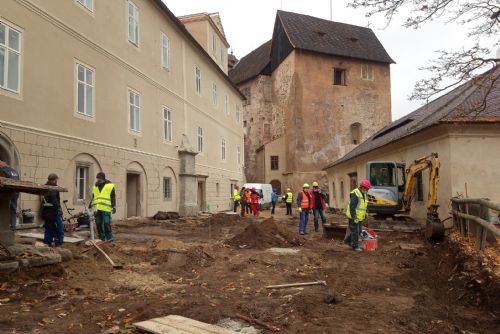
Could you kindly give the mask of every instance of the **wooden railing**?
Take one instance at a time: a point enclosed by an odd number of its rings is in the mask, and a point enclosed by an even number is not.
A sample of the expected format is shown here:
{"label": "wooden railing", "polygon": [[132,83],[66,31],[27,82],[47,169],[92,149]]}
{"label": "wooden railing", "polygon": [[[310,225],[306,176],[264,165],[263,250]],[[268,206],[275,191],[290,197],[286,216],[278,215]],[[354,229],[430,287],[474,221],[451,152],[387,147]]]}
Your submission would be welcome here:
{"label": "wooden railing", "polygon": [[477,250],[483,250],[486,245],[486,240],[488,232],[490,232],[496,237],[500,237],[500,229],[496,228],[490,221],[490,209],[496,210],[500,212],[500,204],[494,203],[486,199],[458,198],[451,198],[452,206],[452,211],[454,224],[458,231],[464,236],[475,235],[475,246]]}

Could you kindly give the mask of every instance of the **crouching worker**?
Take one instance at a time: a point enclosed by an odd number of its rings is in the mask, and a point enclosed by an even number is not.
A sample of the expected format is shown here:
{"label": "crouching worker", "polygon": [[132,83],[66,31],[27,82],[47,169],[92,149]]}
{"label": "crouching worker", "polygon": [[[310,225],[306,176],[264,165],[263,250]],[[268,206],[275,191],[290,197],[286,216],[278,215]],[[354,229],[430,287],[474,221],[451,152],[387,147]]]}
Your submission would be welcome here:
{"label": "crouching worker", "polygon": [[354,251],[361,252],[362,250],[358,244],[358,238],[362,231],[362,224],[367,216],[367,193],[371,186],[370,180],[361,180],[359,187],[353,190],[350,194],[350,198],[346,210],[346,215],[349,221],[348,230],[346,233],[345,243],[350,245]]}
{"label": "crouching worker", "polygon": [[[60,194],[56,191],[49,191],[41,197],[41,214],[44,221],[44,227],[45,229],[43,242],[49,246],[55,245],[56,248],[62,245],[64,237],[64,227],[62,219],[62,209],[60,203]],[[46,183],[46,185],[57,186],[58,176],[55,174],[50,174]]]}
{"label": "crouching worker", "polygon": [[111,225],[111,214],[116,212],[116,206],[115,185],[106,179],[104,172],[99,172],[96,176],[96,182],[93,188],[91,206],[94,206],[95,210],[95,220],[100,240],[113,240]]}

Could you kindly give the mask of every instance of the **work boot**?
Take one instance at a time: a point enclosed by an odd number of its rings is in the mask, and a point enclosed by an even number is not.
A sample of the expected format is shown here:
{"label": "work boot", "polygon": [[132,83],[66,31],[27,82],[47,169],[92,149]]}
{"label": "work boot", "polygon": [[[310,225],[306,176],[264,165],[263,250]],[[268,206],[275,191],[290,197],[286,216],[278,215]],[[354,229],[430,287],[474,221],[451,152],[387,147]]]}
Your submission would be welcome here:
{"label": "work boot", "polygon": [[363,250],[361,248],[357,247],[352,249],[356,252],[362,252]]}

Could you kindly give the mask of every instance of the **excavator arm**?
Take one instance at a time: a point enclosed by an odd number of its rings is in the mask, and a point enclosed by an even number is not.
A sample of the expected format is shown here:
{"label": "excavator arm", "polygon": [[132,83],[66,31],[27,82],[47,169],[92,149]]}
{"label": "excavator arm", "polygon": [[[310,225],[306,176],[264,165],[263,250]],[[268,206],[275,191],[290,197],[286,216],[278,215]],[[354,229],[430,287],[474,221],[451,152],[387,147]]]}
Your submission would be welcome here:
{"label": "excavator arm", "polygon": [[430,155],[417,160],[412,164],[411,164],[407,170],[407,178],[405,186],[405,190],[403,196],[403,208],[406,212],[410,211],[417,180],[417,174],[428,169],[430,170],[429,177],[429,190],[427,204],[428,211],[435,207],[437,202],[437,187],[439,179],[439,172],[440,164],[437,153],[431,153]]}
{"label": "excavator arm", "polygon": [[407,179],[403,196],[403,208],[406,212],[410,211],[417,180],[417,174],[425,170],[429,169],[429,189],[427,201],[427,213],[426,236],[432,239],[441,239],[444,235],[444,227],[438,215],[437,195],[439,176],[439,172],[440,164],[437,153],[431,153],[430,155],[417,160],[412,164],[409,167],[407,171]]}

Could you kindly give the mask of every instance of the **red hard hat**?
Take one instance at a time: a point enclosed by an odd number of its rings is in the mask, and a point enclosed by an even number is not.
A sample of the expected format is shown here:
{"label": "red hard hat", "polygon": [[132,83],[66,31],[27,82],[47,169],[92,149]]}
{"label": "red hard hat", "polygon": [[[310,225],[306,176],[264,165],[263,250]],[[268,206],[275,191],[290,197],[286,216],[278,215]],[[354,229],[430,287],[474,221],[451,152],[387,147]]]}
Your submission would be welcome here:
{"label": "red hard hat", "polygon": [[368,190],[369,189],[371,188],[371,184],[369,180],[365,179],[364,179],[360,181],[360,187]]}

